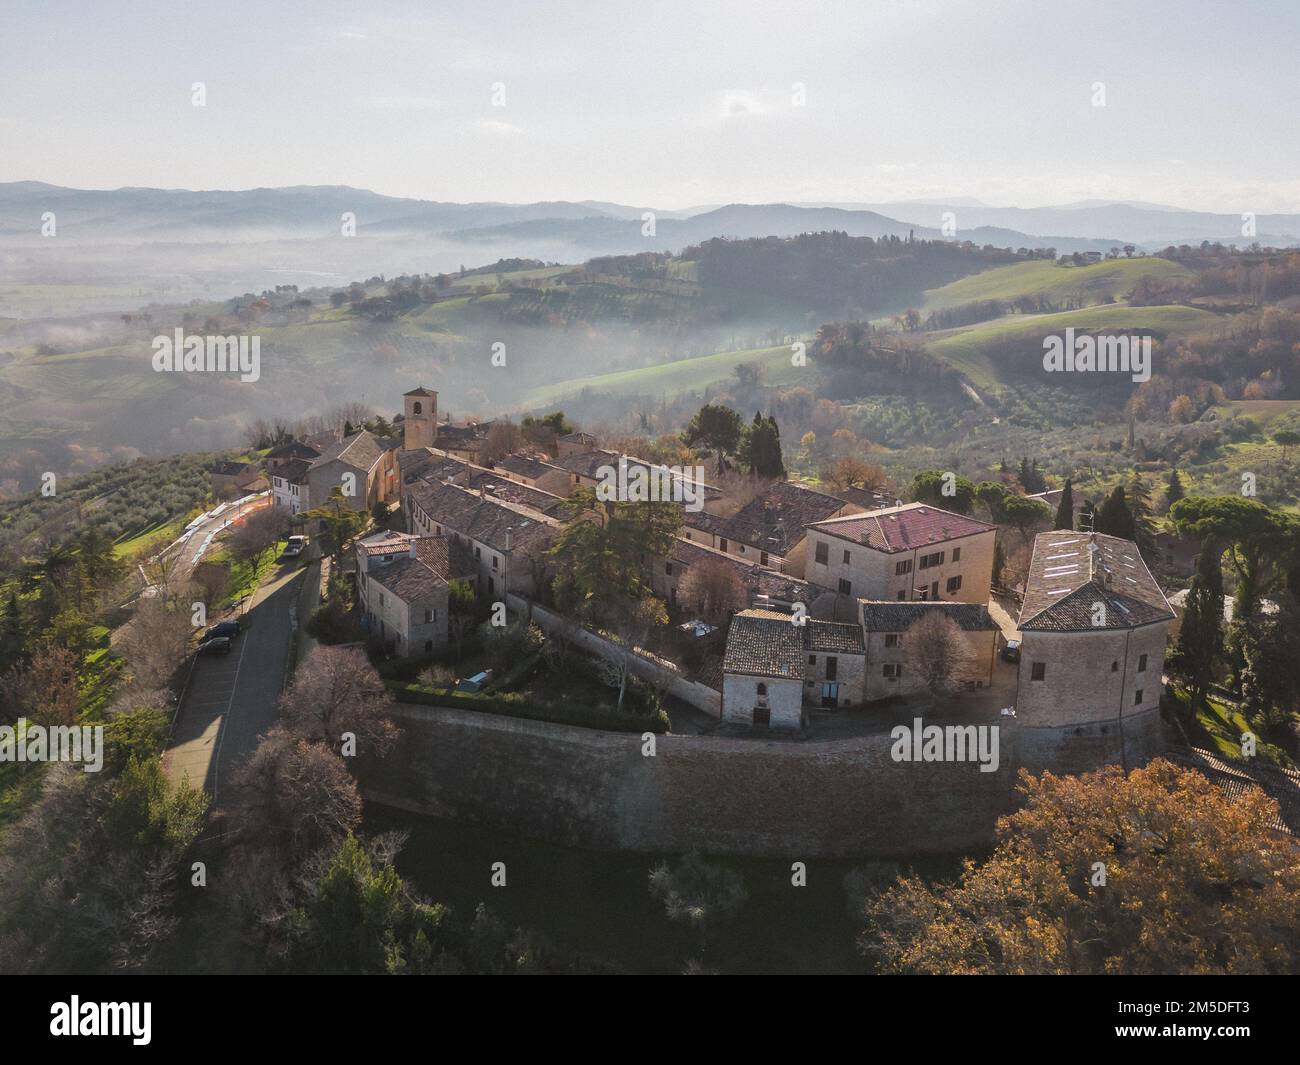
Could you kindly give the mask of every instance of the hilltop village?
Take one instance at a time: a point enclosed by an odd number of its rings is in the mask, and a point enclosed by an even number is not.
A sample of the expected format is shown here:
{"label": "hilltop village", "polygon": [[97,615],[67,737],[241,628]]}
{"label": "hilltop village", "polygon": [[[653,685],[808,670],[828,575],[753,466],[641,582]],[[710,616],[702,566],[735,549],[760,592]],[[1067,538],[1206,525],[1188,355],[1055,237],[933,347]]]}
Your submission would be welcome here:
{"label": "hilltop village", "polygon": [[[734,733],[809,730],[823,711],[915,704],[957,720],[1000,720],[1048,737],[1156,732],[1166,641],[1174,612],[1134,542],[1089,531],[1058,530],[1036,535],[1024,587],[1009,590],[994,583],[997,525],[925,502],[904,502],[854,487],[840,494],[779,478],[745,486],[740,496],[705,481],[703,468],[671,468],[603,447],[589,432],[559,432],[487,458],[490,426],[440,423],[437,392],[418,387],[406,393],[389,438],[362,429],[340,439],[288,440],[270,449],[263,460],[274,506],[297,521],[330,505],[377,519],[342,552],[338,572],[354,582],[351,603],[366,639],[392,659],[419,662],[445,654],[457,635],[458,587],[471,589],[479,618],[499,604],[498,625],[523,616],[550,632],[564,625],[595,657],[624,660],[627,672],[659,684]],[[556,603],[553,590],[566,565],[557,545],[577,521],[604,528],[621,502],[596,491],[618,469],[671,488],[669,535],[637,554],[636,585],[663,603],[676,641],[650,652],[647,628],[623,630]]]}

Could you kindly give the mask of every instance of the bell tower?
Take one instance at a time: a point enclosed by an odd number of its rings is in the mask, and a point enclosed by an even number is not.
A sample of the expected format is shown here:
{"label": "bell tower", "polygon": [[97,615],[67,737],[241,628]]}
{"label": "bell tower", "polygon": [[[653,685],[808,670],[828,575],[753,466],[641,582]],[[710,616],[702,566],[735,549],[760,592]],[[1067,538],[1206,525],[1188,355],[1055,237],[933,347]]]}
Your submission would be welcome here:
{"label": "bell tower", "polygon": [[437,392],[423,387],[419,387],[404,394],[404,448],[408,450],[434,447],[437,429]]}

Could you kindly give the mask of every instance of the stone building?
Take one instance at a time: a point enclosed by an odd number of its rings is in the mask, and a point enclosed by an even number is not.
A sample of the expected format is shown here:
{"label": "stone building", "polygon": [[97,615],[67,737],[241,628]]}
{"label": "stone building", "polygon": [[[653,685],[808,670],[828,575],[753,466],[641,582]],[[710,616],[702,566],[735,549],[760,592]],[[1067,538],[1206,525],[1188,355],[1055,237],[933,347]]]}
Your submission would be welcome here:
{"label": "stone building", "polygon": [[364,430],[329,446],[310,464],[306,476],[310,509],[326,504],[337,486],[342,492],[345,507],[352,510],[370,510],[378,502],[389,502],[396,498],[398,488],[396,450],[370,432]]}
{"label": "stone building", "polygon": [[1072,728],[1128,723],[1136,727],[1143,718],[1156,718],[1162,691],[1163,662],[1172,609],[1132,541],[1094,533],[1055,531],[1037,535],[1018,626],[1022,636],[1016,715],[1021,728]]}
{"label": "stone building", "polygon": [[476,565],[476,586],[479,593],[495,598],[509,594],[534,595],[549,577],[548,551],[560,524],[542,512],[489,495],[485,487],[476,492],[456,484],[418,480],[403,486],[402,508],[407,532],[419,535],[444,536],[462,543],[469,551]]}
{"label": "stone building", "polygon": [[865,701],[915,694],[926,689],[923,664],[918,658],[926,653],[907,633],[923,618],[938,613],[954,622],[966,647],[965,659],[952,677],[954,686],[964,689],[981,688],[992,683],[998,628],[984,605],[965,603],[874,601],[862,600],[860,606],[865,645]]}
{"label": "stone building", "polygon": [[984,604],[988,601],[991,587],[996,525],[920,503],[912,503],[821,521],[808,526],[803,579],[843,595],[861,599],[907,601],[945,601]]}
{"label": "stone building", "polygon": [[444,537],[412,535],[384,530],[356,543],[356,574],[359,606],[371,636],[398,656],[411,657],[434,652],[446,647],[449,637],[449,581],[472,576],[475,566],[463,546]]}
{"label": "stone building", "polygon": [[797,626],[791,614],[763,609],[750,609],[736,614],[731,623],[723,665],[722,720],[761,727],[798,728],[804,724],[804,707],[838,708],[860,703],[864,676],[864,655],[861,626],[811,620]]}
{"label": "stone building", "polygon": [[724,658],[721,715],[723,721],[762,727],[799,728],[803,723],[804,655],[802,633],[792,622],[791,615],[765,610],[747,610],[736,615],[732,620]]}
{"label": "stone building", "polygon": [[838,498],[794,482],[775,481],[731,515],[705,511],[686,514],[682,536],[760,565],[779,569],[799,577],[805,574],[807,526],[829,519],[861,512],[862,508]]}

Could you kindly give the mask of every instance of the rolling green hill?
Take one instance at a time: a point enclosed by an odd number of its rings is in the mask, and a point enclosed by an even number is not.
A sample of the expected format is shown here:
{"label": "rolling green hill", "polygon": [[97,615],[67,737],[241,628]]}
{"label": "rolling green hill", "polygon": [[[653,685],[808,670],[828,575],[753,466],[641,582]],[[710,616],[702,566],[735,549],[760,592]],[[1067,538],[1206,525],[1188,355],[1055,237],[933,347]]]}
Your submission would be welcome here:
{"label": "rolling green hill", "polygon": [[1112,260],[1081,267],[1062,267],[1045,260],[1021,263],[992,269],[966,277],[927,292],[921,309],[923,313],[983,300],[1013,300],[1024,297],[1041,295],[1055,303],[1063,303],[1075,296],[1084,304],[1094,303],[1109,297],[1124,299],[1142,276],[1150,276],[1164,281],[1192,276],[1192,272],[1180,265],[1160,258],[1141,258]]}
{"label": "rolling green hill", "polygon": [[1042,315],[1015,315],[940,334],[931,334],[926,343],[927,350],[966,374],[977,387],[995,392],[1005,380],[997,356],[1000,349],[1070,327],[1080,330],[1111,330],[1125,332],[1150,331],[1158,335],[1196,331],[1212,325],[1218,320],[1213,313],[1181,305],[1133,308],[1123,305],[1103,305],[1078,310]]}
{"label": "rolling green hill", "polygon": [[523,410],[549,405],[588,389],[611,395],[638,395],[671,396],[703,389],[731,378],[738,363],[759,366],[764,384],[781,385],[807,379],[808,371],[795,368],[791,363],[791,349],[787,345],[777,347],[724,352],[680,360],[653,366],[577,378],[532,389],[520,398],[519,405]]}

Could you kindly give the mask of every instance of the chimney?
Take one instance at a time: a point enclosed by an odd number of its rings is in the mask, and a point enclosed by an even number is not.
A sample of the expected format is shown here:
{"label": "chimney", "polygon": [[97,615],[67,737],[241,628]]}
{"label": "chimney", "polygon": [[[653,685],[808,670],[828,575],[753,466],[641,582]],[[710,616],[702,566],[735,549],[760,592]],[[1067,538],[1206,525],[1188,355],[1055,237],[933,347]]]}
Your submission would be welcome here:
{"label": "chimney", "polygon": [[480,484],[479,494],[481,500],[486,498],[486,484]]}
{"label": "chimney", "polygon": [[409,542],[409,557],[412,559],[418,559],[418,538],[412,538]]}

